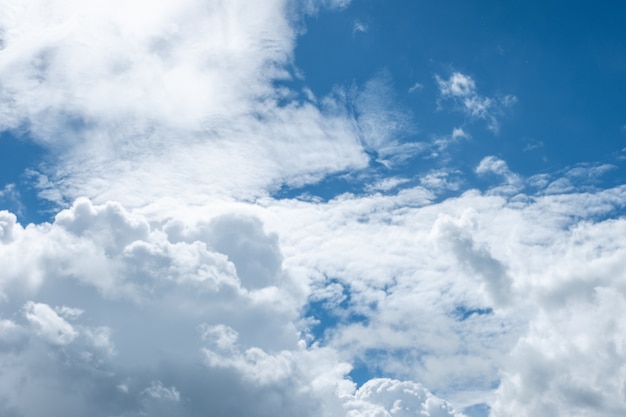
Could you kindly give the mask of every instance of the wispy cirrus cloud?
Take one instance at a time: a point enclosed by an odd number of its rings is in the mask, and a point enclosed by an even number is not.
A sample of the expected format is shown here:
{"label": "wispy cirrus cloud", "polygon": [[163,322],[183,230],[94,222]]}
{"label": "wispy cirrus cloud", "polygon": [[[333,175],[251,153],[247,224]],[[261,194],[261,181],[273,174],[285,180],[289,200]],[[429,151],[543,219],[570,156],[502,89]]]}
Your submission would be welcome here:
{"label": "wispy cirrus cloud", "polygon": [[475,81],[471,76],[458,72],[453,72],[447,80],[437,75],[435,77],[439,89],[442,100],[450,100],[458,105],[463,112],[469,117],[474,120],[478,119],[485,120],[489,129],[494,133],[498,133],[500,128],[500,124],[497,117],[501,115],[504,109],[513,105],[517,102],[517,98],[512,95],[506,95],[501,98],[494,98],[483,96],[478,93]]}
{"label": "wispy cirrus cloud", "polygon": [[409,93],[413,93],[419,91],[423,89],[423,84],[417,82],[413,84],[408,90]]}
{"label": "wispy cirrus cloud", "polygon": [[364,147],[368,151],[377,153],[378,161],[389,167],[402,162],[427,149],[427,144],[412,140],[416,130],[416,124],[411,113],[406,109],[399,106],[394,98],[395,94],[392,78],[388,70],[384,70],[367,81],[363,87],[357,91],[354,101],[355,114],[359,135]]}
{"label": "wispy cirrus cloud", "polygon": [[352,32],[353,36],[357,34],[358,33],[366,33],[369,29],[369,27],[364,23],[358,20],[355,20],[353,26]]}

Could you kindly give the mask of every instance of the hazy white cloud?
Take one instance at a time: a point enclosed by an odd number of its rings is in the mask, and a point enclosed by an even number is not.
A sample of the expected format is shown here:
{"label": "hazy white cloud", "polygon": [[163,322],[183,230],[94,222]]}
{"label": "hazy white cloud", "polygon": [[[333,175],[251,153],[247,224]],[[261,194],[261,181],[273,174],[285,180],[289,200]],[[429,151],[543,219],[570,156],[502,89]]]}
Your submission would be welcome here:
{"label": "hazy white cloud", "polygon": [[[534,324],[537,306],[549,308],[550,314],[567,316],[555,302],[572,303],[566,299],[591,291],[600,281],[613,288],[619,277],[620,253],[625,249],[619,240],[603,233],[604,228],[615,227],[614,221],[591,223],[584,219],[607,215],[620,207],[626,196],[623,187],[601,192],[537,196],[525,199],[504,197],[499,193],[467,192],[460,197],[433,204],[421,201],[415,189],[388,196],[344,196],[328,202],[274,202],[263,215],[270,229],[279,231],[288,270],[313,278],[312,293],[327,294],[326,310],[340,321],[336,328],[326,331],[324,338],[327,344],[367,365],[371,372],[421,382],[462,408],[474,404],[492,402],[494,385],[498,385],[502,370],[524,366],[524,360],[514,360],[509,354]],[[506,165],[493,161],[483,164],[486,170],[507,173]],[[586,253],[583,257],[572,251],[576,244]],[[583,271],[590,278],[596,274],[592,281],[576,278]],[[331,302],[333,294],[343,295],[337,302]],[[588,232],[581,236],[577,223]],[[587,330],[580,327],[579,334],[583,338]],[[593,250],[609,242],[609,247]],[[546,355],[552,347],[545,344]],[[336,277],[329,283],[325,277]]]}
{"label": "hazy white cloud", "polygon": [[492,188],[492,192],[513,194],[519,191],[522,186],[522,180],[518,175],[510,170],[507,163],[503,160],[494,156],[487,156],[481,160],[475,171],[479,176],[484,176],[488,174],[494,174],[503,178],[504,182],[499,187]]}
{"label": "hazy white cloud", "polygon": [[490,304],[497,306],[503,306],[510,305],[511,280],[503,264],[492,256],[488,247],[476,243],[471,235],[475,213],[473,210],[464,211],[458,220],[443,216],[439,217],[433,226],[432,235],[435,239],[443,241],[462,265],[466,266],[475,274],[484,279],[485,288],[490,300]]}
{"label": "hazy white cloud", "polygon": [[50,306],[42,303],[36,303],[29,301],[24,306],[24,314],[26,318],[36,329],[36,333],[43,338],[51,343],[59,345],[65,345],[70,343],[76,338],[77,333],[71,324],[58,315]]}
{"label": "hazy white cloud", "polygon": [[458,72],[454,72],[448,80],[444,80],[437,75],[436,78],[440,91],[443,96],[462,97],[462,98],[476,96],[476,88],[474,80],[468,76]]}
{"label": "hazy white cloud", "polygon": [[499,175],[505,176],[512,175],[508,167],[506,162],[496,157],[492,156],[487,157],[483,158],[475,170],[477,174],[481,174],[492,173]]}
{"label": "hazy white cloud", "polygon": [[408,90],[409,93],[413,93],[420,90],[424,88],[423,84],[417,82],[413,84]]}
{"label": "hazy white cloud", "polygon": [[424,151],[428,147],[425,143],[413,141],[411,137],[416,131],[414,120],[410,112],[400,107],[394,98],[393,80],[389,71],[384,70],[366,82],[362,89],[355,91],[354,105],[359,136],[365,149],[371,152],[375,152],[378,156],[377,161],[388,167],[399,164]]}
{"label": "hazy white cloud", "polygon": [[[54,223],[24,228],[10,217],[13,235],[0,246],[0,257],[4,265],[14,251],[24,247],[39,248],[28,257],[13,258],[14,265],[3,272],[2,290],[8,296],[2,310],[9,316],[21,310],[15,321],[3,319],[0,325],[1,349],[11,349],[14,358],[1,379],[3,412],[41,416],[62,411],[71,417],[92,410],[92,415],[193,415],[203,411],[226,416],[230,411],[254,416],[303,414],[308,415],[369,415],[374,410],[399,410],[399,402],[388,403],[396,393],[406,410],[452,409],[417,384],[393,381],[383,384],[390,393],[382,397],[370,390],[378,381],[358,390],[346,376],[350,369],[348,359],[331,346],[309,345],[299,314],[310,293],[300,285],[297,269],[285,268],[276,236],[267,233],[259,220],[246,214],[224,216],[218,212],[193,225],[177,219],[149,221],[140,215],[131,213],[118,204],[93,205],[88,199],[81,199],[57,215]],[[23,274],[40,278],[25,288],[18,278]],[[413,387],[414,393],[401,393],[394,385]],[[254,272],[250,269],[262,261],[266,272]],[[252,284],[244,277],[258,277],[269,274]],[[257,205],[253,212],[270,213]],[[21,379],[19,391],[11,386]],[[232,403],[235,394],[244,400]],[[34,372],[39,376],[33,380],[27,376]]]}
{"label": "hazy white cloud", "polygon": [[461,128],[454,128],[451,136],[452,138],[453,139],[457,139],[468,138],[471,136]]}
{"label": "hazy white cloud", "polygon": [[299,0],[296,4],[304,11],[311,14],[317,13],[321,7],[327,8],[334,9],[339,9],[347,7],[351,2],[351,0]]}
{"label": "hazy white cloud", "polygon": [[529,140],[528,144],[524,147],[523,151],[529,151],[543,148],[544,147],[544,143],[543,141],[539,141]]}
{"label": "hazy white cloud", "polygon": [[367,25],[362,22],[356,19],[353,25],[353,31],[352,29],[353,36],[357,33],[366,33],[369,29]]}
{"label": "hazy white cloud", "polygon": [[3,189],[0,190],[0,198],[7,199],[11,198],[15,198],[20,195],[16,192],[15,185],[15,184],[10,183],[12,184],[6,184]]}
{"label": "hazy white cloud", "polygon": [[449,190],[455,191],[460,189],[463,182],[459,171],[442,169],[440,170],[433,170],[420,177],[420,184],[426,188],[434,192],[439,192]]}
{"label": "hazy white cloud", "polygon": [[518,101],[517,97],[513,95],[507,94],[499,100],[501,104],[505,107],[510,107],[516,104]]}
{"label": "hazy white cloud", "polygon": [[355,103],[358,123],[362,139],[366,148],[374,151],[383,152],[388,147],[397,143],[412,130],[412,121],[409,113],[398,108],[393,98],[394,90],[392,86],[393,81],[388,71],[383,71],[371,79],[364,85],[362,90],[357,92]]}
{"label": "hazy white cloud", "polygon": [[178,390],[174,386],[167,388],[163,386],[161,381],[152,381],[150,387],[146,388],[142,393],[156,399],[163,399],[178,402],[180,399],[180,394]]}
{"label": "hazy white cloud", "polygon": [[566,172],[566,176],[573,179],[578,180],[580,179],[588,181],[590,180],[592,181],[597,179],[607,173],[618,168],[614,165],[610,164],[601,164],[595,165],[585,164],[581,164],[577,166],[570,169]]}
{"label": "hazy white cloud", "polygon": [[[37,416],[62,410],[74,416],[102,403],[102,415],[178,414],[191,415],[199,410],[231,410],[249,415],[270,415],[245,405],[263,403],[268,414],[289,415],[305,404],[312,415],[370,415],[436,409],[447,415],[455,415],[440,397],[449,399],[456,409],[494,400],[493,385],[499,385],[493,411],[506,414],[509,404],[515,404],[521,415],[532,415],[549,403],[571,414],[590,406],[567,401],[582,391],[603,410],[622,410],[619,400],[609,401],[618,388],[617,380],[607,376],[601,393],[591,380],[583,384],[575,378],[596,369],[598,381],[620,360],[602,342],[620,334],[619,325],[602,327],[585,324],[572,309],[581,307],[580,314],[600,322],[609,311],[619,311],[626,249],[620,237],[626,224],[622,220],[586,221],[601,212],[608,213],[626,201],[624,188],[584,194],[535,196],[527,202],[475,191],[433,205],[429,192],[416,186],[388,195],[342,196],[328,202],[288,200],[217,205],[180,212],[163,207],[147,217],[113,202],[98,206],[83,198],[57,215],[54,223],[22,227],[9,212],[3,215],[6,238],[0,248],[4,301],[0,346],[16,358],[2,378],[4,410]],[[337,299],[326,306],[340,321],[326,332],[322,343],[309,335],[313,322],[302,319],[307,300]],[[405,381],[372,380],[358,391],[346,375],[354,361],[366,361],[371,370]],[[525,401],[540,376],[550,382],[544,397],[532,394],[536,401]],[[36,370],[43,377],[27,382],[18,393],[11,384]],[[607,350],[584,369],[580,355]],[[557,351],[544,333],[563,338],[566,349]],[[47,381],[66,381],[73,389],[50,388]],[[57,358],[45,367],[38,361],[44,354]],[[34,396],[45,399],[47,408],[32,405]],[[503,164],[492,161],[489,171],[504,171]],[[235,391],[247,402],[230,403]],[[566,343],[584,343],[585,352]],[[558,363],[545,360],[558,353]],[[562,378],[564,368],[572,380]]]}
{"label": "hazy white cloud", "polygon": [[471,135],[462,128],[458,127],[454,128],[450,134],[436,137],[432,142],[433,146],[436,150],[431,153],[431,157],[438,157],[447,155],[443,152],[449,149],[448,148],[457,143],[463,140],[471,139]]}
{"label": "hazy white cloud", "polygon": [[23,214],[25,208],[21,201],[21,196],[14,183],[5,184],[4,188],[0,189],[0,200],[4,205],[5,207],[9,207],[13,210],[18,214]]}
{"label": "hazy white cloud", "polygon": [[498,400],[494,405],[493,416],[506,416],[512,413],[523,417],[530,416],[568,415],[579,416],[617,416],[626,412],[626,406],[623,396],[624,364],[623,339],[624,325],[617,317],[624,312],[624,295],[612,289],[600,288],[588,294],[591,299],[587,301],[570,301],[570,305],[559,311],[541,312],[532,324],[528,334],[515,346],[511,362],[505,371],[502,384],[498,390]]}
{"label": "hazy white cloud", "polygon": [[512,106],[517,102],[517,98],[512,95],[507,95],[500,99],[481,96],[478,92],[475,81],[471,76],[458,72],[453,72],[447,80],[437,75],[435,76],[439,89],[442,100],[451,100],[461,107],[463,112],[472,119],[481,119],[486,121],[489,129],[494,133],[498,133],[501,125],[496,117],[501,115],[504,108]]}
{"label": "hazy white cloud", "polygon": [[0,129],[28,126],[27,134],[53,151],[55,158],[37,174],[42,197],[59,203],[86,194],[102,202],[112,199],[135,205],[175,195],[188,201],[202,196],[229,195],[250,199],[286,183],[300,185],[320,178],[327,173],[366,166],[368,157],[364,154],[353,121],[340,100],[328,96],[320,106],[284,96],[284,91],[273,87],[273,81],[292,78],[297,15],[316,8],[342,6],[348,2],[307,2],[298,6],[275,0],[254,6],[238,1],[231,2],[165,1],[156,5],[141,0],[86,5],[73,0],[55,0],[51,3],[34,0],[26,2],[8,2],[0,19],[3,35],[0,99],[7,104],[0,116]]}
{"label": "hazy white cloud", "polygon": [[582,163],[571,167],[567,167],[557,173],[545,174],[538,174],[528,178],[525,182],[530,185],[539,189],[541,193],[548,194],[560,194],[584,191],[595,190],[608,173],[617,169],[615,165],[605,163],[601,164]]}
{"label": "hazy white cloud", "polygon": [[394,189],[403,184],[404,184],[410,181],[406,178],[396,177],[388,177],[366,186],[365,189],[370,192],[375,191],[381,191],[386,192]]}

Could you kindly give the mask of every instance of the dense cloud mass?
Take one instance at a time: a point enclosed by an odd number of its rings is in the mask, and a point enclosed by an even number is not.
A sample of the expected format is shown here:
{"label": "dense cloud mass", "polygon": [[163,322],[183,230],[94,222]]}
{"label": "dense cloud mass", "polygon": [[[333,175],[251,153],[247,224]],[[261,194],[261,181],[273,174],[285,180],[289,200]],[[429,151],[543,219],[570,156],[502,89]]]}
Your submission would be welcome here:
{"label": "dense cloud mass", "polygon": [[[450,127],[451,134],[412,142],[404,139],[417,130],[411,113],[394,102],[392,75],[384,69],[360,86],[337,86],[320,97],[308,88],[293,51],[310,18],[323,10],[339,13],[350,1],[291,1],[195,0],[82,2],[74,0],[7,0],[0,10],[0,130],[44,147],[47,159],[25,172],[40,198],[55,205],[54,219],[27,224],[18,220],[19,213],[0,211],[0,415],[9,417],[78,416],[112,417],[157,416],[475,417],[479,408],[494,417],[619,416],[626,414],[626,240],[626,186],[574,186],[614,168],[610,165],[580,165],[561,172],[527,176],[517,173],[499,156],[487,154],[470,170],[476,178],[496,181],[485,187],[469,187],[461,170],[441,168],[410,178],[391,171],[417,155],[446,159],[447,150],[472,137],[461,126]],[[447,106],[498,134],[504,112],[518,101],[514,95],[486,96],[472,76],[456,71],[432,77],[437,107]],[[281,196],[280,192],[338,177],[362,180],[362,192],[339,192],[326,199],[305,193]],[[0,184],[0,195],[20,199],[13,184]],[[368,33],[368,25],[353,21],[352,36]],[[418,94],[425,86],[415,83],[409,93]]]}
{"label": "dense cloud mass", "polygon": [[[203,413],[261,415],[358,415],[456,415],[452,407],[416,383],[373,379],[357,390],[347,375],[356,359],[367,360],[389,374],[420,381],[455,398],[459,404],[470,404],[468,388],[486,393],[503,372],[493,412],[503,416],[527,410],[527,415],[617,415],[625,409],[622,401],[623,325],[619,318],[624,306],[625,251],[621,238],[626,228],[624,220],[575,221],[587,211],[579,202],[593,198],[625,204],[623,188],[591,195],[556,196],[547,196],[521,206],[501,198],[469,194],[457,200],[405,210],[407,200],[397,197],[346,198],[328,203],[278,202],[269,207],[256,206],[257,217],[234,206],[189,223],[190,218],[151,222],[113,202],[98,206],[83,198],[57,215],[53,224],[21,226],[9,212],[2,212],[3,317],[2,332],[4,413],[34,416],[53,413],[108,415],[199,415]],[[326,300],[326,308],[340,315],[358,314],[364,319],[344,322],[325,335],[325,345],[309,342],[312,323],[301,318],[308,299]],[[497,233],[500,224],[515,221],[520,229],[507,235]],[[305,226],[317,228],[316,241],[307,240]],[[261,219],[283,239],[284,255],[275,233],[267,233]],[[330,286],[319,274],[340,277]],[[373,216],[364,223],[354,212],[369,213]],[[537,212],[549,213],[538,225]],[[350,294],[349,303],[341,303],[341,295]],[[89,408],[99,403],[99,414]],[[385,203],[384,214],[376,208]]]}
{"label": "dense cloud mass", "polygon": [[[58,213],[53,224],[21,226],[10,213],[3,212],[3,237],[0,259],[7,268],[3,273],[2,363],[2,415],[42,416],[51,414],[82,415],[206,415],[335,415],[348,412],[352,416],[366,416],[390,405],[371,392],[397,391],[398,381],[373,381],[358,390],[346,376],[350,368],[334,348],[308,344],[298,319],[307,295],[283,267],[275,236],[265,233],[259,219],[247,216],[220,215],[194,227],[183,228],[178,220],[151,226],[145,218],[129,213],[117,203],[95,206],[87,199],[78,199],[71,208]],[[452,414],[450,406],[414,383],[416,393],[406,393],[407,407],[443,409]],[[14,256],[17,251],[30,256]]]}

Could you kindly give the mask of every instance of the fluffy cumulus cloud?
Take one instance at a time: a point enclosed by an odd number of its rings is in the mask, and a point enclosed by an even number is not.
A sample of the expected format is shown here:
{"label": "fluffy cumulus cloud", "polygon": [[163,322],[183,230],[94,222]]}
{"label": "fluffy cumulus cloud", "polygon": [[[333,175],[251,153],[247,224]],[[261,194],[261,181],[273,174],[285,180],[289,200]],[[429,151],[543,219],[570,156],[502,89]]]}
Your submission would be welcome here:
{"label": "fluffy cumulus cloud", "polygon": [[[460,197],[432,205],[422,189],[404,190],[390,197],[377,194],[365,197],[345,195],[327,203],[292,202],[271,206],[265,221],[282,232],[287,264],[314,277],[313,290],[324,301],[321,307],[339,321],[335,328],[324,331],[324,341],[371,371],[420,382],[462,405],[493,402],[493,388],[498,386],[495,415],[536,414],[531,399],[551,398],[563,416],[580,409],[581,403],[569,404],[567,397],[554,396],[543,388],[562,390],[568,373],[577,379],[578,392],[597,391],[596,403],[589,403],[580,415],[602,415],[604,406],[618,409],[623,402],[621,378],[613,373],[621,360],[620,316],[608,312],[622,303],[624,256],[623,219],[601,220],[624,207],[624,187],[599,192],[560,195],[528,196],[520,194],[511,197],[497,193],[467,192]],[[577,365],[585,357],[604,350],[584,367]],[[577,339],[584,340],[585,351],[568,345]],[[596,384],[605,378],[611,381],[605,393]],[[537,379],[550,378],[546,385],[537,386]],[[608,323],[592,330],[594,320]],[[595,318],[582,322],[578,317],[588,317],[592,311]],[[562,342],[549,342],[559,334]],[[298,218],[286,214],[296,210]]]}
{"label": "fluffy cumulus cloud", "polygon": [[[45,147],[47,160],[25,174],[42,197],[58,205],[53,220],[23,225],[14,212],[0,211],[0,415],[9,417],[70,416],[227,416],[464,417],[486,409],[494,417],[592,416],[623,415],[626,410],[625,381],[626,245],[626,186],[598,189],[594,181],[614,167],[608,164],[587,165],[528,177],[514,172],[502,157],[481,155],[468,172],[442,166],[406,175],[393,170],[425,150],[449,150],[471,139],[466,125],[453,127],[427,145],[407,139],[414,133],[413,115],[396,102],[391,76],[385,70],[358,87],[336,86],[328,96],[317,97],[300,83],[294,48],[308,16],[324,8],[341,9],[348,1],[166,1],[82,2],[73,0],[7,1],[0,9],[0,129]],[[514,97],[493,98],[480,95],[474,78],[455,71],[448,78],[436,76],[440,107],[449,104],[496,132],[505,109],[516,101]],[[366,179],[361,191],[322,199],[304,193],[297,198],[279,198],[276,189],[302,187],[350,170]],[[12,184],[0,190],[0,198],[21,198]],[[492,184],[481,190],[465,187],[473,177]],[[369,35],[361,21],[353,20],[355,38]]]}
{"label": "fluffy cumulus cloud", "polygon": [[347,417],[388,416],[407,417],[421,415],[432,417],[462,417],[461,413],[456,413],[449,404],[433,395],[419,384],[410,382],[403,382],[387,379],[374,379],[369,381],[358,390],[354,399],[349,402],[354,409],[348,412]]}
{"label": "fluffy cumulus cloud", "polygon": [[[1,341],[3,366],[3,414],[37,416],[51,413],[110,415],[196,415],[200,413],[262,415],[288,414],[366,416],[405,415],[460,416],[462,408],[486,402],[493,405],[493,415],[619,415],[623,410],[623,330],[625,247],[621,238],[626,226],[624,220],[592,220],[626,204],[626,192],[620,188],[589,194],[547,195],[523,202],[518,198],[472,192],[441,203],[431,203],[423,189],[367,197],[345,196],[327,203],[289,200],[253,205],[231,204],[209,214],[198,211],[182,218],[150,219],[114,203],[96,205],[82,198],[56,216],[54,223],[22,226],[6,212],[0,258],[3,264]],[[358,389],[348,375],[353,366],[367,366],[372,373],[390,375],[397,379],[372,379]],[[338,322],[316,338],[313,334],[320,312],[307,312],[308,304],[321,301],[325,312]],[[506,234],[500,233],[504,225],[516,225]]]}
{"label": "fluffy cumulus cloud", "polygon": [[574,226],[571,232],[553,236],[560,244],[552,252],[553,257],[562,259],[546,268],[544,282],[538,285],[537,295],[541,309],[535,313],[526,334],[517,342],[512,352],[511,361],[504,371],[503,383],[498,390],[499,397],[494,407],[494,416],[520,415],[525,416],[570,415],[575,416],[618,416],[626,411],[624,376],[624,360],[625,348],[623,314],[626,303],[624,285],[625,248],[621,240],[626,224],[623,218],[594,224],[587,222]]}
{"label": "fluffy cumulus cloud", "polygon": [[[306,328],[299,323],[300,311],[307,298],[296,278],[283,268],[276,237],[265,232],[259,219],[243,215],[218,215],[192,227],[182,227],[178,218],[154,225],[114,203],[98,206],[82,198],[70,208],[59,213],[52,224],[21,226],[5,213],[9,230],[0,250],[1,264],[12,266],[3,272],[2,290],[4,295],[1,340],[3,369],[1,402],[3,415],[36,416],[63,413],[67,415],[198,415],[202,414],[267,416],[274,415],[367,415],[393,405],[387,404],[397,382],[386,382],[374,391],[375,381],[355,392],[355,385],[346,376],[351,367],[335,349],[306,342]],[[405,395],[406,409],[452,410],[447,404],[416,384]],[[33,247],[28,257],[14,255]],[[25,277],[38,277],[27,283]]]}

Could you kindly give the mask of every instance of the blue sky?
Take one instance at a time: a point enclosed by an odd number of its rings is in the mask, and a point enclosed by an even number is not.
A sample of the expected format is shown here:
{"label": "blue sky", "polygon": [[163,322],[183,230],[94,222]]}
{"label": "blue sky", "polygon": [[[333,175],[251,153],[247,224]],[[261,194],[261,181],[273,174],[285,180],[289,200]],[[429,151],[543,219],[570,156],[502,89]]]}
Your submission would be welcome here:
{"label": "blue sky", "polygon": [[[310,22],[295,51],[296,61],[304,74],[307,84],[317,92],[327,92],[337,85],[361,85],[383,71],[392,83],[395,104],[412,115],[415,131],[403,139],[409,141],[423,141],[435,136],[448,134],[451,126],[461,127],[473,136],[473,141],[459,145],[453,158],[455,165],[466,169],[475,166],[485,154],[494,154],[505,160],[513,170],[527,176],[554,172],[581,163],[610,163],[619,166],[626,138],[624,123],[624,49],[621,18],[624,14],[623,6],[593,7],[584,2],[512,2],[495,6],[492,2],[440,2],[434,3],[365,1],[356,3],[342,13],[324,13]],[[438,106],[439,93],[435,77],[448,75],[457,70],[472,77],[480,91],[488,95],[513,95],[518,99],[514,107],[503,114],[500,131],[495,135],[485,130],[484,123],[469,119],[462,113]],[[431,162],[422,160],[412,161],[410,172],[431,167]],[[604,179],[611,185],[618,184],[622,175]],[[422,86],[418,90],[410,90],[417,82]]]}
{"label": "blue sky", "polygon": [[126,1],[10,0],[0,10],[0,362],[0,414],[10,416],[231,416],[378,416],[531,417],[624,415],[626,276],[626,114],[626,5],[551,1],[489,1],[271,0],[263,2],[200,0]]}

